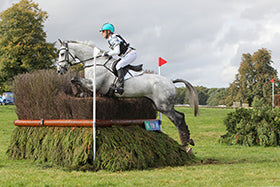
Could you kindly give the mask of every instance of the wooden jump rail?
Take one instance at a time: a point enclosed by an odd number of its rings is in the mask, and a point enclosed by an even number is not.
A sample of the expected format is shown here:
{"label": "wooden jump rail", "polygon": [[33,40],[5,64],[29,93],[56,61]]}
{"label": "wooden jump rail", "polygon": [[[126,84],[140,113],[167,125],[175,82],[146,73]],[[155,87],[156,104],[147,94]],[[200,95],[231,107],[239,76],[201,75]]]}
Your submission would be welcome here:
{"label": "wooden jump rail", "polygon": [[[93,125],[93,120],[81,119],[71,119],[63,120],[65,119],[50,120],[46,120],[43,119],[39,120],[16,120],[14,121],[14,125],[21,127],[92,127]],[[144,125],[145,120],[146,121],[159,121],[156,119],[135,119],[131,120],[97,120],[96,122],[96,126],[99,127],[106,127],[115,125],[118,126],[138,125]]]}

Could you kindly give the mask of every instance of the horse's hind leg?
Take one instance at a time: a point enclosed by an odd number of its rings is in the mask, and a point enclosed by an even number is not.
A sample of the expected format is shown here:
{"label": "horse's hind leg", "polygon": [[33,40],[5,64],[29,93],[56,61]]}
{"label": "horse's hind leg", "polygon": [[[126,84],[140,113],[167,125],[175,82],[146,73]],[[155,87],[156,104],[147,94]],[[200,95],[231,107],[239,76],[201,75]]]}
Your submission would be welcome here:
{"label": "horse's hind leg", "polygon": [[[185,135],[183,134],[186,134],[187,143],[188,143],[193,146],[195,145],[193,140],[191,139],[190,138],[190,133],[188,127],[185,122],[185,117],[184,113],[179,112],[175,110],[175,113],[180,116],[182,124],[181,123],[179,128],[177,127],[179,131],[180,131],[179,133],[180,135],[180,137],[183,136],[184,137]],[[181,133],[180,132],[182,132],[183,132],[181,136]],[[184,139],[184,138],[180,138],[182,139]]]}
{"label": "horse's hind leg", "polygon": [[177,127],[179,134],[182,145],[183,146],[185,146],[186,150],[189,154],[192,154],[192,149],[188,147],[188,144],[193,145],[194,145],[194,141],[191,139],[190,138],[190,133],[188,127],[185,122],[185,118],[183,113],[179,112],[174,109],[170,110],[172,111],[164,112],[164,113],[174,124]]}

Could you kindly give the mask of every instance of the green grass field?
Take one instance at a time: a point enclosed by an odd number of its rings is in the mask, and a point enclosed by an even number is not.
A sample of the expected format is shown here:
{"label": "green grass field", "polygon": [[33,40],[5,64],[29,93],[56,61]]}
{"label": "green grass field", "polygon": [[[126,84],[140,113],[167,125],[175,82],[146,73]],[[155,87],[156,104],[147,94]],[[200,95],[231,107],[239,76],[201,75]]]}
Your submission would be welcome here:
{"label": "green grass field", "polygon": [[[244,186],[280,186],[280,147],[249,147],[234,145],[219,144],[218,140],[221,135],[225,134],[225,127],[222,122],[227,113],[233,111],[232,109],[223,109],[201,108],[199,117],[193,117],[193,111],[189,108],[178,108],[178,110],[186,114],[186,120],[191,132],[191,137],[195,140],[196,146],[192,147],[197,158],[197,163],[190,166],[157,168],[148,170],[140,171],[110,172],[106,171],[90,172],[70,171],[38,165],[27,160],[9,160],[6,153],[14,126],[13,121],[17,118],[14,110],[14,106],[0,106],[0,186],[235,186],[239,185]],[[163,115],[163,131],[176,140],[179,141],[178,133],[174,125]]]}

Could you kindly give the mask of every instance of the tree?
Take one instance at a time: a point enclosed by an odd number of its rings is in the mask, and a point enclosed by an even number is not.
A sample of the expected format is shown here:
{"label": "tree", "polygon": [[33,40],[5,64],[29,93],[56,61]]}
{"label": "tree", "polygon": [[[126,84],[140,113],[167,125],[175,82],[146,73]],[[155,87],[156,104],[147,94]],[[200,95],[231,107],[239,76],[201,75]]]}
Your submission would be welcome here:
{"label": "tree", "polygon": [[184,104],[185,103],[186,93],[186,88],[184,87],[179,87],[181,88],[176,88],[177,95],[175,103],[178,104]]}
{"label": "tree", "polygon": [[56,57],[57,53],[53,43],[46,43],[46,34],[43,29],[43,24],[48,17],[47,12],[41,10],[38,5],[30,0],[21,0],[20,2],[15,4],[0,14],[0,81],[0,85],[9,80],[14,76],[21,73],[28,72],[39,69],[45,69],[50,68],[53,63],[53,61]]}
{"label": "tree", "polygon": [[207,103],[207,99],[208,101],[209,96],[207,92],[208,92],[208,88],[202,86],[198,86],[194,88],[196,89],[198,96],[200,106],[201,105],[206,105]]}
{"label": "tree", "polygon": [[[275,84],[278,85],[280,80],[277,77],[277,71],[271,66],[273,62],[271,59],[271,51],[264,49],[260,49],[252,55],[248,53],[242,55],[242,61],[235,79],[228,89],[228,96],[226,99],[227,104],[230,105],[235,101],[243,103],[248,103],[250,106],[255,98],[260,99],[266,104],[271,104],[271,95],[272,91],[270,79],[275,79]],[[276,92],[278,91],[276,88]]]}
{"label": "tree", "polygon": [[213,106],[224,105],[225,105],[225,100],[227,93],[225,88],[210,88],[208,92],[207,92],[209,96],[208,100],[207,101],[207,105]]}
{"label": "tree", "polygon": [[[179,87],[181,88],[176,88],[177,93],[176,102],[178,104],[189,104],[189,96],[187,92],[186,93],[186,88],[184,87]],[[198,96],[199,100],[199,104],[204,105],[208,104],[207,103],[207,100],[209,97],[208,93],[207,93],[209,89],[205,87],[201,86],[197,86],[199,87],[193,87],[196,89]]]}

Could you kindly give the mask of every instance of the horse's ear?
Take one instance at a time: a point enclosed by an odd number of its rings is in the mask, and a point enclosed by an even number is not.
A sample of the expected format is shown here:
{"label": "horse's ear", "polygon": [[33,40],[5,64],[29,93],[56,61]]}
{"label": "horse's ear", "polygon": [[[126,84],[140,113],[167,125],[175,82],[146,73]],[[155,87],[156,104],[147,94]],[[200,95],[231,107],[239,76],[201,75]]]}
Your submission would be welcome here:
{"label": "horse's ear", "polygon": [[63,43],[59,38],[58,41],[59,41],[62,46],[63,44]]}

